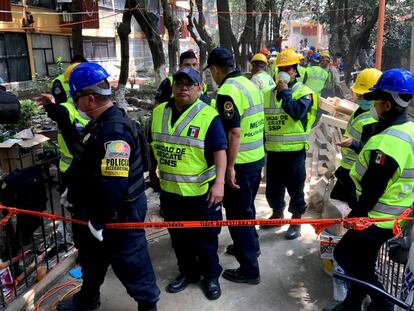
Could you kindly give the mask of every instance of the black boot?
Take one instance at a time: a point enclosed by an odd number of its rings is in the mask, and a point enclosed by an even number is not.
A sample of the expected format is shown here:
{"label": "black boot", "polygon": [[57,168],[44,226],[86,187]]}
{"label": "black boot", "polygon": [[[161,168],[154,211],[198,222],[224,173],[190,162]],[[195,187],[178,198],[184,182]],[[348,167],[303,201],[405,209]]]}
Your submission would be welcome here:
{"label": "black boot", "polygon": [[175,280],[168,284],[167,288],[166,286],[166,291],[169,293],[177,293],[187,288],[190,283],[195,283],[199,281],[200,280],[200,276],[191,278],[187,277],[182,274],[180,274]]}
{"label": "black boot", "polygon": [[[301,225],[297,225],[291,224],[288,229],[285,238],[288,240],[292,240],[297,238],[301,236],[300,230],[301,232]],[[291,219],[299,219],[301,218],[301,214],[293,214]]]}
{"label": "black boot", "polygon": [[[268,218],[269,220],[274,219],[284,219],[284,211],[283,209],[281,210],[273,210],[273,212],[269,218]],[[277,225],[261,225],[260,228],[263,229],[267,229],[271,228],[280,227],[284,225],[275,224]]]}
{"label": "black boot", "polygon": [[60,302],[57,304],[56,309],[58,311],[86,311],[98,309],[100,306],[100,298],[99,294],[94,296],[89,297],[85,297],[82,293],[83,292],[78,292],[68,299]]}
{"label": "black boot", "polygon": [[138,311],[157,311],[156,303],[139,302],[138,305]]}

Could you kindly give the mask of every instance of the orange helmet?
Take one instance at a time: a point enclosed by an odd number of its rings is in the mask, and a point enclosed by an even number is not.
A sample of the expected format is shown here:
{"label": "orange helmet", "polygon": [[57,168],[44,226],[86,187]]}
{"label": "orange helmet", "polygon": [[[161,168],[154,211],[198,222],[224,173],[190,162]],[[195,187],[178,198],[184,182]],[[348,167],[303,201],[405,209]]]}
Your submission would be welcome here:
{"label": "orange helmet", "polygon": [[270,51],[266,48],[264,48],[260,50],[260,53],[267,56],[268,55],[270,55]]}

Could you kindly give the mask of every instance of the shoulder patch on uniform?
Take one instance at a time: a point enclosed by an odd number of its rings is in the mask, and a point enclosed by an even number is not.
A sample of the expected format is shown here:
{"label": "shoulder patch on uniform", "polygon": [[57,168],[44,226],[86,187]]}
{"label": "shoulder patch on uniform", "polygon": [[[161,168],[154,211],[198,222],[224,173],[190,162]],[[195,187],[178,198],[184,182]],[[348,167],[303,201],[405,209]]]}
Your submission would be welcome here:
{"label": "shoulder patch on uniform", "polygon": [[224,116],[229,119],[231,119],[234,115],[234,104],[230,101],[226,101],[223,106],[224,110]]}
{"label": "shoulder patch on uniform", "polygon": [[122,140],[117,140],[113,141],[105,142],[105,156],[101,163],[101,172],[103,176],[124,177],[128,177],[129,171],[129,160],[131,149],[128,143]]}
{"label": "shoulder patch on uniform", "polygon": [[375,159],[375,163],[380,165],[384,165],[386,159],[386,155],[382,152],[381,151],[377,151],[376,154]]}

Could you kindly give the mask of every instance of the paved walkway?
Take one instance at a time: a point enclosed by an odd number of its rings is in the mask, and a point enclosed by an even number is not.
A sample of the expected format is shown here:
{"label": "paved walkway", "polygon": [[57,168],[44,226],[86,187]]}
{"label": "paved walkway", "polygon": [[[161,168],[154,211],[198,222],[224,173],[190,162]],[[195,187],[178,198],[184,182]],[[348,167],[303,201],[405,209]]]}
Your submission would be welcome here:
{"label": "paved walkway", "polygon": [[[157,281],[161,291],[161,297],[158,307],[158,311],[217,311],[278,310],[282,311],[313,310],[318,311],[324,307],[334,305],[332,298],[332,279],[323,272],[319,252],[319,243],[312,228],[306,225],[302,230],[302,237],[293,241],[284,240],[284,236],[287,226],[274,229],[259,230],[262,253],[260,257],[261,281],[260,285],[235,284],[222,278],[220,279],[223,295],[216,301],[207,300],[201,290],[200,283],[190,285],[185,291],[175,294],[170,294],[165,291],[167,284],[177,276],[176,260],[170,242],[168,235],[158,238],[149,245],[149,250],[157,277]],[[137,310],[137,305],[127,293],[110,268],[101,291],[101,311],[112,311],[117,310],[128,311]],[[225,254],[225,248],[231,241],[228,229],[224,228],[220,236],[220,247],[219,251],[221,263],[224,269],[239,267],[233,257]],[[270,211],[263,195],[258,195],[257,200],[258,217],[267,217]]]}

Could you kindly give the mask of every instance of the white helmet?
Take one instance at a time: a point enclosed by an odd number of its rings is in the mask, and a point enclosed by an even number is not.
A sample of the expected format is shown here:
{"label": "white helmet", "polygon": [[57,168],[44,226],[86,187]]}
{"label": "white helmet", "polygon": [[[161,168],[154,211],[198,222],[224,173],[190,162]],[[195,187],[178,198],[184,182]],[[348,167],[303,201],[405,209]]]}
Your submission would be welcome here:
{"label": "white helmet", "polygon": [[277,56],[279,53],[280,52],[274,51],[270,54],[273,56]]}

